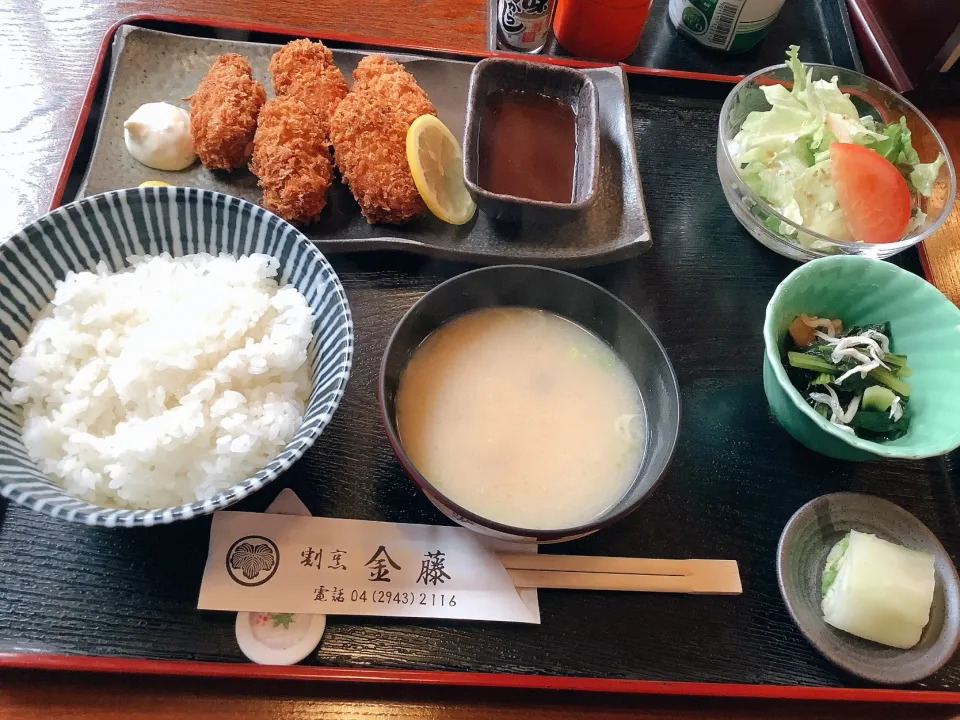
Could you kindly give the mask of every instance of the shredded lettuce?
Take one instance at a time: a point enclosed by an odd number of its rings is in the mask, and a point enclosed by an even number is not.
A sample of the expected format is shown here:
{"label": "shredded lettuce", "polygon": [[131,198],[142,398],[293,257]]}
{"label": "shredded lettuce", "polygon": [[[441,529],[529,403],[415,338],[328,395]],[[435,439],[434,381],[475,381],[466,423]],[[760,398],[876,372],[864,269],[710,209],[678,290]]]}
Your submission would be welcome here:
{"label": "shredded lettuce", "polygon": [[909,221],[908,222],[905,232],[908,234],[925,226],[927,216],[925,212],[918,207],[914,207]]}
{"label": "shredded lettuce", "polygon": [[909,148],[909,152],[913,152],[910,132],[906,124],[906,119],[901,117],[900,121],[886,125],[882,130],[883,138],[864,145],[879,153],[892,163],[896,163],[903,152],[904,141]]}
{"label": "shredded lettuce", "polygon": [[899,122],[900,128],[899,134],[900,140],[900,151],[897,155],[896,159],[891,161],[897,164],[907,164],[912,165],[920,162],[919,156],[912,145],[912,134],[907,125],[905,118],[901,117]]}
{"label": "shredded lettuce", "polygon": [[938,176],[940,168],[945,163],[945,157],[941,152],[933,163],[919,163],[915,164],[907,179],[916,191],[927,197],[931,197],[933,184]]}
{"label": "shredded lettuce", "polygon": [[821,234],[834,239],[849,240],[853,239],[837,199],[835,189],[832,180],[831,161],[827,159],[809,168],[794,182],[795,198],[800,210],[803,225]]}
{"label": "shredded lettuce", "polygon": [[[770,106],[770,110],[750,112],[730,144],[731,153],[745,183],[783,216],[811,231],[836,239],[848,240],[852,237],[834,191],[829,149],[833,142],[853,142],[872,149],[896,165],[906,179],[913,193],[929,197],[945,157],[941,154],[932,163],[922,163],[912,144],[911,134],[904,117],[885,126],[869,114],[861,117],[849,95],[840,90],[837,77],[815,80],[799,59],[799,47],[793,44],[787,51],[787,64],[793,75],[792,88],[777,84],[760,87]],[[764,224],[785,235],[797,235],[796,229],[775,219]],[[925,216],[916,204],[907,232],[922,226]],[[813,238],[799,232],[798,240],[809,245]]]}
{"label": "shredded lettuce", "polygon": [[793,92],[798,94],[803,92],[806,87],[806,74],[805,69],[798,57],[800,48],[796,45],[792,45],[788,47],[786,54],[787,56],[787,64],[793,75],[794,83]]}

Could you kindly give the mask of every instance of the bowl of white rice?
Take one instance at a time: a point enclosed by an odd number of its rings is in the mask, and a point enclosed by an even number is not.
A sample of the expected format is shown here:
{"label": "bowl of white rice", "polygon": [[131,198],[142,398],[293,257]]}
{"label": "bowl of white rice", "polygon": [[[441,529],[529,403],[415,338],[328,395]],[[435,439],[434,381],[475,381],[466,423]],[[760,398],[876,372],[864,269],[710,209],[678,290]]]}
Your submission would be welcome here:
{"label": "bowl of white rice", "polygon": [[354,340],[351,313],[342,285],[326,258],[295,228],[262,208],[237,198],[196,188],[150,187],[104,193],[58,208],[0,245],[0,495],[51,516],[92,525],[130,527],[172,523],[225,508],[274,480],[310,447],[328,423],[342,398],[351,367]]}

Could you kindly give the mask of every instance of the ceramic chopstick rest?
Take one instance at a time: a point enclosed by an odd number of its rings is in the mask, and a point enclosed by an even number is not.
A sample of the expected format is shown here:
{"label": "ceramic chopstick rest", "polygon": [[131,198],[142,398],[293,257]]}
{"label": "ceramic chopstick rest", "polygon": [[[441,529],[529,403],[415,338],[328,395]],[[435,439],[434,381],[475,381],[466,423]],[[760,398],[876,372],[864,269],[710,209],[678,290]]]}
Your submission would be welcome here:
{"label": "ceramic chopstick rest", "polygon": [[[237,642],[244,655],[253,662],[266,665],[291,665],[299,662],[311,654],[319,644],[325,630],[326,616],[319,614],[238,612],[235,627]],[[267,509],[266,513],[291,515],[310,516],[310,512],[291,489],[284,489]]]}

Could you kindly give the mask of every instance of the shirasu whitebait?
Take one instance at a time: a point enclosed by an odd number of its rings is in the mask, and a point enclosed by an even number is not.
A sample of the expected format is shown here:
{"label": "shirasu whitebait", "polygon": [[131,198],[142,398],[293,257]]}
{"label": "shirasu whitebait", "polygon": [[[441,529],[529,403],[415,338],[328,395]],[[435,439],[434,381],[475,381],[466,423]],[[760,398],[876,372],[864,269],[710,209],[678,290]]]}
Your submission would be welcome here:
{"label": "shirasu whitebait", "polygon": [[[857,373],[864,377],[871,371],[877,368],[882,367],[889,370],[889,366],[884,363],[883,359],[889,351],[889,338],[882,333],[871,329],[860,335],[841,338],[833,337],[820,331],[816,332],[817,337],[832,346],[831,360],[835,365],[842,361],[844,357],[853,357],[861,364],[851,369],[835,380],[833,384],[840,385],[847,378]],[[861,351],[856,348],[864,348],[869,352],[869,356]]]}
{"label": "shirasu whitebait", "polygon": [[855,416],[861,400],[861,395],[855,396],[846,410],[844,410],[835,391],[830,385],[825,385],[826,393],[810,393],[809,398],[813,401],[827,405],[831,410],[831,415],[830,422],[845,432],[854,433],[854,430],[848,424]]}
{"label": "shirasu whitebait", "polygon": [[901,404],[901,398],[897,395],[895,395],[889,409],[889,417],[895,421],[899,421],[903,414],[903,408]]}

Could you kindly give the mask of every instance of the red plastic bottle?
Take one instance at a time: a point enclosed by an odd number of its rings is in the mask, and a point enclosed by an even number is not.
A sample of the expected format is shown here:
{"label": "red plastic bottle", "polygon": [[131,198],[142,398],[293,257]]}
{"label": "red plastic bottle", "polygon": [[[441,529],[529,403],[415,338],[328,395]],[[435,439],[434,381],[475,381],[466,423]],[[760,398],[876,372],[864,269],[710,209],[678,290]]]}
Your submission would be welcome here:
{"label": "red plastic bottle", "polygon": [[558,0],[552,29],[560,45],[572,54],[582,57],[617,62],[629,56],[636,47],[649,12],[651,0]]}

